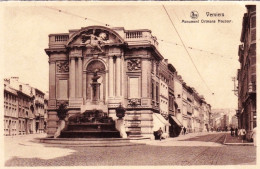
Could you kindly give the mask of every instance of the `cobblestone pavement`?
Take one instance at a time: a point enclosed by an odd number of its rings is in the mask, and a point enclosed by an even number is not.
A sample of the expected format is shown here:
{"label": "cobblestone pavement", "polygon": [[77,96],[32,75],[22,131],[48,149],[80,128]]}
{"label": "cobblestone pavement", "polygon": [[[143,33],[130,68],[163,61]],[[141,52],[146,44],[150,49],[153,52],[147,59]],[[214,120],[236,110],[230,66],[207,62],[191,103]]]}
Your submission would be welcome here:
{"label": "cobblestone pavement", "polygon": [[[142,165],[218,165],[256,165],[256,147],[252,146],[230,146],[222,145],[225,133],[210,133],[191,138],[187,136],[176,139],[168,139],[161,141],[154,140],[149,142],[148,145],[131,146],[121,147],[45,147],[41,147],[38,149],[32,149],[28,141],[23,145],[19,144],[14,148],[24,148],[24,155],[9,155],[5,163],[6,166],[103,166]],[[25,155],[26,154],[37,150],[39,151],[36,157]],[[42,145],[34,143],[35,148]],[[44,148],[45,156],[41,154]],[[50,158],[46,158],[49,154]],[[10,142],[5,145],[8,146]]]}

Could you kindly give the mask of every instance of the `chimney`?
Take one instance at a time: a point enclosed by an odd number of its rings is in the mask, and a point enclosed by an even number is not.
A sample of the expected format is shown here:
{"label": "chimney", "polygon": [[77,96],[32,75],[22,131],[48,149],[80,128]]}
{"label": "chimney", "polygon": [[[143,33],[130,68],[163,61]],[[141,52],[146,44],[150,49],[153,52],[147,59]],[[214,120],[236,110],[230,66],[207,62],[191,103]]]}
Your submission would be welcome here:
{"label": "chimney", "polygon": [[11,79],[18,81],[19,81],[19,77],[11,77]]}
{"label": "chimney", "polygon": [[9,84],[10,84],[10,79],[9,78],[5,78],[4,81]]}
{"label": "chimney", "polygon": [[22,85],[19,85],[19,90],[22,91]]}

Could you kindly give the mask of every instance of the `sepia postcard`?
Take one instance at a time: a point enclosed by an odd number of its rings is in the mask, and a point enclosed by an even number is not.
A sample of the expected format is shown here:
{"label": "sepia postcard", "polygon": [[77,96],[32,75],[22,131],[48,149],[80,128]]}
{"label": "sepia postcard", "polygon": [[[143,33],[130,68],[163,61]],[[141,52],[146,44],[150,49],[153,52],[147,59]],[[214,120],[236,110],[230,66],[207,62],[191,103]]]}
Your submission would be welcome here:
{"label": "sepia postcard", "polygon": [[159,167],[170,168],[180,167],[211,168],[257,168],[257,149],[259,141],[257,131],[257,88],[257,52],[259,11],[257,11],[259,3],[250,1],[208,2],[163,1],[157,2],[122,2],[117,1],[89,2],[70,1],[56,2],[40,2],[33,1],[29,2],[0,2],[1,31],[0,35],[1,67],[1,88],[3,92],[0,98],[1,112],[1,166],[17,168],[22,167],[74,167],[78,168],[93,167],[111,168],[118,167],[148,167],[155,168]]}

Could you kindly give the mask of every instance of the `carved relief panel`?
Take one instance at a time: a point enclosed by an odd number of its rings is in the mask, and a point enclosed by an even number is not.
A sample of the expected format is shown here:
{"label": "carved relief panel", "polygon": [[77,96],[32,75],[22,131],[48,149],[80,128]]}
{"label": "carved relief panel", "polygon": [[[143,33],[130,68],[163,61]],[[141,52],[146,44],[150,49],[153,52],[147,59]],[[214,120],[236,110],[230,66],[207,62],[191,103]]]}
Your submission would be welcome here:
{"label": "carved relief panel", "polygon": [[56,64],[57,69],[57,73],[68,73],[69,71],[69,62],[67,61],[57,61]]}
{"label": "carved relief panel", "polygon": [[141,59],[129,59],[131,60],[127,60],[127,70],[130,71],[137,71],[141,70]]}

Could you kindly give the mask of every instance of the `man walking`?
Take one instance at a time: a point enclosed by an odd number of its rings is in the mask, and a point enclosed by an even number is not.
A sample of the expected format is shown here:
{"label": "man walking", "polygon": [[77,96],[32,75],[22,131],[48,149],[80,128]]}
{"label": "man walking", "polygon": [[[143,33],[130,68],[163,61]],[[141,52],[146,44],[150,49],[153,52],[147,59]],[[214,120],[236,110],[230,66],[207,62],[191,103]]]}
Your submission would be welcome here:
{"label": "man walking", "polygon": [[232,126],[230,130],[231,132],[231,136],[234,136],[234,130]]}
{"label": "man walking", "polygon": [[186,128],[184,126],[183,130],[184,136],[186,132]]}
{"label": "man walking", "polygon": [[161,141],[163,133],[162,128],[161,130],[161,126],[157,132],[160,139],[160,141]]}
{"label": "man walking", "polygon": [[236,128],[235,131],[235,135],[237,138],[238,134],[238,128]]}

